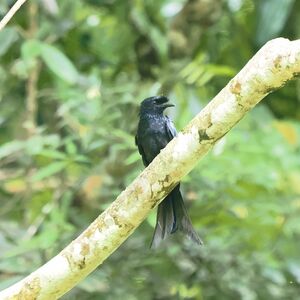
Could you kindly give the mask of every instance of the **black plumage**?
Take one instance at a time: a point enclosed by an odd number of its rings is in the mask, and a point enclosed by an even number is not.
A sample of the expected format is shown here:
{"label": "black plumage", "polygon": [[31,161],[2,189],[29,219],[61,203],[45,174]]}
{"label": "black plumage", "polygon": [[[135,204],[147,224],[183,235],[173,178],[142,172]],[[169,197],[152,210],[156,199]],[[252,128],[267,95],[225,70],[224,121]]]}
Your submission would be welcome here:
{"label": "black plumage", "polygon": [[[148,166],[151,162],[160,152],[177,134],[176,130],[171,120],[163,114],[164,110],[168,107],[175,106],[168,102],[168,98],[164,96],[158,96],[145,99],[141,104],[140,109],[140,118],[137,133],[135,137],[139,152],[141,154],[144,165]],[[164,200],[158,205],[156,225],[151,245],[152,248],[156,248],[162,240],[166,239],[171,234],[179,230],[181,231],[198,244],[202,244],[202,242],[192,225],[191,221],[187,213],[180,190],[180,184],[178,184]]]}

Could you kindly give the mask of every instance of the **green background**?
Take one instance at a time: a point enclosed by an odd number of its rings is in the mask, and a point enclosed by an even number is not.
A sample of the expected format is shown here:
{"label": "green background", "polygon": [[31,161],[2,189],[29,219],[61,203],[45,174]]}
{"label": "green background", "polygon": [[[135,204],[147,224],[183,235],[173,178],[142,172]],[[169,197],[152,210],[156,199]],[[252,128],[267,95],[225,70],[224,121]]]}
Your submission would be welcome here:
{"label": "green background", "polygon": [[[55,255],[92,222],[144,168],[134,142],[140,102],[148,96],[166,94],[177,107],[167,110],[178,130],[182,129],[247,62],[266,41],[279,36],[295,39],[300,38],[300,1],[288,0],[215,0],[172,1],[110,0],[50,0],[36,1],[29,0],[0,34],[0,290],[24,277]],[[193,223],[206,244],[200,248],[180,235],[174,235],[155,251],[149,249],[155,222],[155,211],[108,260],[62,299],[244,299],[298,299],[300,294],[300,159],[300,81],[295,79],[270,95],[229,132],[183,181],[182,188]],[[14,1],[4,0],[0,2],[0,17],[4,16]]]}

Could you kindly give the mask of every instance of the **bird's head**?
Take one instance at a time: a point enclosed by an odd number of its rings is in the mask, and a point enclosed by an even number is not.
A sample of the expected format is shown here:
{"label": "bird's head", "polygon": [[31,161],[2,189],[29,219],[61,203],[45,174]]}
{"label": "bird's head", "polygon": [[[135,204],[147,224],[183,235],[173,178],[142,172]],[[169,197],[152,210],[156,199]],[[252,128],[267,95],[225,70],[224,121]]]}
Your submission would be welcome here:
{"label": "bird's head", "polygon": [[164,96],[153,96],[155,97],[146,98],[146,99],[142,101],[140,108],[140,114],[147,113],[158,114],[162,114],[164,110],[168,107],[173,107],[174,105],[170,103],[168,98]]}

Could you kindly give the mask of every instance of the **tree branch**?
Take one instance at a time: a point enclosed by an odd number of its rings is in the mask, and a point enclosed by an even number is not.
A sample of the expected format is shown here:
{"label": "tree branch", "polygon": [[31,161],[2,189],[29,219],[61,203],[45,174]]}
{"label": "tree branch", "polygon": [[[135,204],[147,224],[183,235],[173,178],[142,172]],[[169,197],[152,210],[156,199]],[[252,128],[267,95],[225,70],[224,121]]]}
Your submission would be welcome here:
{"label": "tree branch", "polygon": [[0,32],[3,29],[14,15],[26,1],[27,0],[17,0],[16,2],[11,8],[8,12],[3,18],[0,22]]}
{"label": "tree branch", "polygon": [[154,160],[119,196],[83,233],[60,253],[43,266],[21,281],[0,293],[1,299],[34,299],[56,299],[63,295],[91,272],[116,250],[123,242],[146,217],[149,213],[171,190],[182,177],[187,174],[206,153],[212,148],[214,144],[230,130],[241,118],[270,92],[283,86],[287,81],[300,74],[300,40],[294,41],[280,38],[268,42],[226,86],[188,125],[177,137],[168,144]]}

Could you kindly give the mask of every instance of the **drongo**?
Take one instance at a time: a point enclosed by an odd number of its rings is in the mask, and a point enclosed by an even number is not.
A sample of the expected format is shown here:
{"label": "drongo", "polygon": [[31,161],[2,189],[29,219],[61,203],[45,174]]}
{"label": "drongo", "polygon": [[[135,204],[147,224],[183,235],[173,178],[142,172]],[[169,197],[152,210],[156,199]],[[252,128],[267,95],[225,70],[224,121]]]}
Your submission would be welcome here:
{"label": "drongo", "polygon": [[[163,96],[155,96],[143,100],[140,107],[140,117],[135,141],[142,158],[144,165],[148,166],[151,162],[160,152],[177,134],[176,130],[171,120],[166,116],[163,113],[166,108],[174,105],[170,103],[167,97]],[[198,244],[202,244],[202,242],[192,225],[191,221],[187,213],[180,190],[180,184],[178,184],[163,201],[159,204],[157,212],[157,217],[155,229],[151,244],[151,248],[156,248],[162,240],[166,239],[170,234],[174,233],[178,230],[181,231],[191,239]]]}

